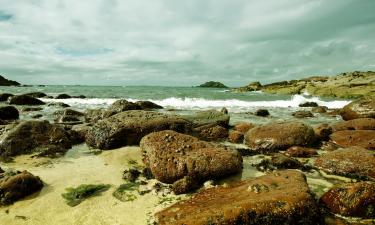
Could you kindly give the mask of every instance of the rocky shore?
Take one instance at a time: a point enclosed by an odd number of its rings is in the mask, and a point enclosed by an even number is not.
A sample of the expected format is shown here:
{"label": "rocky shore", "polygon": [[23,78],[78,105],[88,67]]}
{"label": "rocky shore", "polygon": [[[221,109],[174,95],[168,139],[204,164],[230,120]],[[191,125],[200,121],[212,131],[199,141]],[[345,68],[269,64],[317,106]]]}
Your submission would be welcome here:
{"label": "rocky shore", "polygon": [[[79,110],[62,103],[60,99],[73,98],[68,94],[61,94],[55,97],[55,102],[47,104],[48,95],[43,93],[31,93],[21,94],[1,93],[0,120],[0,199],[1,221],[18,224],[27,220],[32,224],[45,224],[43,215],[32,214],[29,209],[52,199],[62,210],[52,209],[58,216],[58,225],[64,221],[78,222],[63,215],[64,210],[71,216],[70,206],[76,208],[84,216],[89,212],[95,219],[100,213],[101,198],[114,214],[123,210],[124,215],[118,217],[125,221],[114,221],[108,218],[99,222],[91,219],[86,221],[77,215],[80,224],[138,224],[341,224],[362,224],[375,223],[375,99],[373,93],[374,73],[346,73],[335,78],[315,78],[265,86],[258,84],[250,85],[256,90],[281,92],[291,94],[306,91],[312,94],[342,97],[366,97],[354,101],[341,109],[325,108],[314,102],[306,102],[290,116],[294,119],[275,118],[266,108],[250,113],[255,120],[243,119],[239,122],[231,123],[231,113],[227,109],[198,111],[186,115],[172,110],[166,110],[161,106],[149,101],[131,102],[121,98],[107,108]],[[333,123],[308,123],[309,119],[317,117],[335,118]],[[334,89],[338,83],[352,78],[342,89]],[[14,211],[19,212],[23,211],[31,215],[10,217]],[[138,219],[131,217],[131,207],[136,207]],[[323,92],[320,88],[325,85],[327,89],[333,88],[334,93]],[[53,113],[46,115],[45,108],[53,109]],[[35,119],[25,119],[31,112]]]}

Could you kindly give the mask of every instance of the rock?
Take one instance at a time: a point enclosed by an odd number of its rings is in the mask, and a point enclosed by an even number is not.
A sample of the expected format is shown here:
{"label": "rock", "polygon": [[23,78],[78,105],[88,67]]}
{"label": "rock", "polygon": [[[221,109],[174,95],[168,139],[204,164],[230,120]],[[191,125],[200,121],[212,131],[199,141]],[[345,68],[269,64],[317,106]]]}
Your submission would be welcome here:
{"label": "rock", "polygon": [[233,129],[236,131],[238,131],[244,134],[252,128],[253,128],[256,126],[251,123],[243,122],[240,123],[236,124]]}
{"label": "rock", "polygon": [[246,86],[234,89],[233,91],[236,92],[245,92],[256,91],[260,90],[262,86],[260,82],[253,82],[251,83]]}
{"label": "rock", "polygon": [[212,81],[208,81],[210,82],[207,82],[203,84],[199,85],[199,87],[203,87],[214,88],[226,88],[228,87],[223,84],[219,82]]}
{"label": "rock", "polygon": [[319,105],[315,102],[307,102],[299,104],[299,107],[318,107]]}
{"label": "rock", "polygon": [[359,119],[355,119],[347,121],[343,121],[333,124],[332,127],[334,131],[349,130],[375,130],[375,119],[373,118],[357,118]]}
{"label": "rock", "polygon": [[19,83],[15,81],[9,80],[0,75],[0,86],[20,86],[20,83]]}
{"label": "rock", "polygon": [[41,114],[34,114],[36,115],[32,115],[31,118],[36,119],[42,118],[44,116]]}
{"label": "rock", "polygon": [[330,138],[332,142],[339,146],[344,147],[356,146],[365,148],[375,150],[375,130],[344,130],[342,131],[337,131],[330,135]]}
{"label": "rock", "polygon": [[77,96],[73,96],[71,97],[76,98],[85,99],[87,97],[84,95],[79,95]]}
{"label": "rock", "polygon": [[0,107],[0,119],[3,120],[15,120],[19,119],[19,114],[18,109],[12,106],[2,106],[4,107]]}
{"label": "rock", "polygon": [[43,188],[43,183],[39,177],[35,176],[30,173],[26,171],[20,172],[19,171],[14,174],[6,175],[0,179],[0,205],[8,205],[14,202],[32,194],[39,191]]}
{"label": "rock", "polygon": [[228,137],[230,142],[235,143],[243,143],[244,138],[244,134],[238,131],[232,131],[230,132]]}
{"label": "rock", "polygon": [[196,178],[191,176],[186,176],[181,179],[173,183],[172,188],[173,192],[178,195],[179,194],[189,193],[190,192],[200,187],[200,184]]}
{"label": "rock", "polygon": [[251,180],[247,180],[240,182],[228,187],[222,187],[210,188],[193,195],[191,199],[178,202],[154,215],[159,225],[175,225],[179,224],[190,225],[225,224],[257,224],[261,225],[266,224],[320,224],[321,222],[319,210],[315,202],[314,198],[310,193],[305,177],[302,173],[295,171],[282,171],[275,173],[266,175]]}
{"label": "rock", "polygon": [[60,94],[56,96],[55,99],[68,99],[72,98],[70,95],[66,94]]}
{"label": "rock", "polygon": [[46,106],[53,107],[58,107],[65,108],[70,107],[70,105],[60,102],[51,102]]}
{"label": "rock", "polygon": [[29,95],[16,95],[14,96],[9,98],[9,104],[20,105],[43,105],[46,104],[42,101],[36,98],[28,96]]}
{"label": "rock", "polygon": [[124,179],[130,182],[135,182],[137,178],[138,178],[141,173],[137,168],[130,168],[125,170],[124,169],[123,175],[123,179]]}
{"label": "rock", "polygon": [[23,112],[30,112],[41,111],[44,109],[41,107],[27,107],[20,110]]}
{"label": "rock", "polygon": [[0,102],[3,102],[8,100],[8,98],[13,96],[15,95],[7,93],[3,93],[1,94],[0,95]]}
{"label": "rock", "polygon": [[112,111],[117,113],[126,111],[131,110],[138,110],[142,108],[139,105],[132,102],[130,102],[124,99],[123,99],[115,101],[110,107],[109,107],[107,111]]}
{"label": "rock", "polygon": [[273,122],[265,125],[258,126],[249,130],[245,135],[245,142],[252,150],[264,152],[272,152],[280,150],[286,149],[293,146],[307,146],[313,143],[315,138],[314,132],[312,127],[301,122]]}
{"label": "rock", "polygon": [[315,162],[315,166],[327,172],[339,175],[356,178],[365,179],[375,179],[375,158],[374,153],[368,150],[358,147],[350,147],[352,148],[341,149],[326,153],[318,158]]}
{"label": "rock", "polygon": [[224,107],[219,111],[225,114],[229,114],[228,109]]}
{"label": "rock", "polygon": [[145,165],[150,169],[155,178],[164,183],[173,183],[187,176],[192,176],[197,182],[202,183],[207,180],[223,177],[240,172],[242,169],[242,157],[236,150],[228,149],[223,146],[217,145],[209,142],[201,141],[194,137],[168,130],[152,133],[142,138],[140,145]]}
{"label": "rock", "polygon": [[104,118],[106,111],[105,109],[87,109],[85,112],[85,122],[88,123],[95,123]]}
{"label": "rock", "polygon": [[66,151],[71,147],[71,143],[68,135],[66,131],[61,127],[57,125],[51,124],[47,121],[23,121],[16,125],[0,137],[0,156],[14,156],[22,154],[26,154],[34,152],[38,152],[49,151],[48,148],[57,149],[53,146],[58,146]]}
{"label": "rock", "polygon": [[328,109],[328,107],[324,106],[316,106],[318,107],[314,107],[310,110],[314,113],[326,113]]}
{"label": "rock", "polygon": [[54,112],[54,119],[55,123],[68,124],[78,124],[83,123],[85,114],[81,112],[75,110],[69,109],[63,109],[65,110],[61,110]]}
{"label": "rock", "polygon": [[375,218],[375,183],[371,182],[359,182],[353,183],[343,184],[332,188],[327,192],[320,198],[320,202],[324,204],[331,212],[345,216],[354,217]]}
{"label": "rock", "polygon": [[354,101],[345,106],[340,112],[340,114],[344,120],[350,120],[360,118],[375,118],[375,97],[371,99],[362,99]]}
{"label": "rock", "polygon": [[197,127],[205,125],[212,124],[218,125],[224,127],[228,127],[229,123],[230,117],[229,115],[215,110],[209,110],[205,111],[200,111],[195,113],[195,115],[184,116],[182,117],[193,122],[194,126]]}
{"label": "rock", "polygon": [[307,148],[298,146],[294,146],[289,148],[288,148],[285,153],[285,155],[293,157],[307,158],[318,155],[317,150],[311,148]]}
{"label": "rock", "polygon": [[89,131],[86,136],[86,142],[89,146],[101,149],[111,149],[128,145],[138,145],[142,137],[150,133],[163,130],[174,130],[183,133],[191,133],[191,123],[188,121],[177,116],[169,115],[151,111],[146,111],[132,110],[117,114],[111,117],[102,120],[96,123]]}
{"label": "rock", "polygon": [[42,98],[47,96],[45,93],[41,92],[31,92],[29,93],[23,94],[28,96],[30,97],[37,98]]}
{"label": "rock", "polygon": [[203,140],[210,141],[221,141],[227,138],[229,133],[227,129],[221,126],[217,125],[204,125],[196,128],[194,128],[194,132],[197,132],[197,137],[198,137]]}
{"label": "rock", "polygon": [[134,103],[140,107],[140,109],[145,110],[161,109],[163,108],[163,107],[154,103],[150,101],[138,101]]}
{"label": "rock", "polygon": [[269,116],[270,114],[268,110],[266,109],[258,109],[255,113],[256,116],[265,117]]}
{"label": "rock", "polygon": [[321,141],[325,141],[329,140],[329,136],[331,135],[333,131],[332,127],[328,124],[323,123],[318,125],[313,128],[314,130],[315,135],[317,139]]}
{"label": "rock", "polygon": [[295,111],[297,112],[293,112],[292,115],[297,118],[301,118],[314,117],[314,115],[309,111]]}
{"label": "rock", "polygon": [[85,139],[88,132],[91,128],[91,126],[90,125],[86,123],[87,124],[81,124],[73,125],[71,129],[71,130],[76,132],[78,136],[78,140],[83,141],[81,142],[85,142]]}
{"label": "rock", "polygon": [[304,165],[299,161],[290,157],[284,155],[280,153],[276,153],[272,155],[271,159],[266,159],[262,160],[259,164],[256,165],[256,168],[260,171],[274,170],[281,169],[304,169]]}

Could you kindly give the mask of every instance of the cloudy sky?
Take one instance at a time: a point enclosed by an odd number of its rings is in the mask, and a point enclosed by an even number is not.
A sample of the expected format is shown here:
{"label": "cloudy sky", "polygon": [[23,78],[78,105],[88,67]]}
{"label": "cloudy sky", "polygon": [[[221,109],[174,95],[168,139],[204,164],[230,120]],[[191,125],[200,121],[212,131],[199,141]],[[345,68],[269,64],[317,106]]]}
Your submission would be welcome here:
{"label": "cloudy sky", "polygon": [[0,73],[9,78],[28,84],[79,84],[112,85],[163,85],[188,86],[211,80],[217,80],[231,86],[240,86],[255,80],[259,80],[264,83],[321,74],[334,74],[346,71],[363,70],[375,70],[375,0],[188,0],[184,1],[168,0],[0,0]]}

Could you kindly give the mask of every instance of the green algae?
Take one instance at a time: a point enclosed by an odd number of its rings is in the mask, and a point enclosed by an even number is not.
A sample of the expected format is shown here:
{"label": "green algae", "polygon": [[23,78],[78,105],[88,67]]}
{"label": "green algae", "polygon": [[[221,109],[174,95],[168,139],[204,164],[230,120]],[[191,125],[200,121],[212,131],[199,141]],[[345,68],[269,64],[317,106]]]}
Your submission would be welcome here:
{"label": "green algae", "polygon": [[75,188],[67,188],[66,190],[67,192],[62,194],[62,198],[66,199],[66,203],[70,206],[73,207],[79,204],[86,199],[95,196],[100,195],[100,193],[107,191],[110,187],[112,185],[106,184],[83,184]]}
{"label": "green algae", "polygon": [[140,185],[139,183],[134,183],[130,182],[128,183],[122,184],[114,191],[112,195],[119,200],[124,202],[133,201],[137,199],[137,195],[134,193],[139,190],[138,189]]}

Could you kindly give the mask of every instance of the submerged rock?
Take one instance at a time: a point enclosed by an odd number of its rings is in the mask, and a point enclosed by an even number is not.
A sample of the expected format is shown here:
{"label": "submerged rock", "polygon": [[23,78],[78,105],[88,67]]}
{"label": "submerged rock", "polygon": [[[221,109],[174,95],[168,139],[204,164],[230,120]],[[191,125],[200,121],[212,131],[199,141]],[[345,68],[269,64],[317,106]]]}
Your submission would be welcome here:
{"label": "submerged rock", "polygon": [[34,193],[42,189],[43,187],[43,183],[39,177],[33,175],[27,171],[19,172],[19,171],[13,174],[11,173],[6,174],[4,173],[1,174],[0,183],[0,205],[6,205],[11,204],[16,201]]}
{"label": "submerged rock", "polygon": [[197,182],[203,182],[206,180],[222,177],[242,171],[242,157],[236,150],[228,149],[223,146],[217,145],[209,142],[201,141],[194,137],[168,130],[149,134],[143,138],[140,144],[142,151],[143,161],[150,169],[155,178],[162,182],[171,184],[187,176],[194,177]]}
{"label": "submerged rock", "polygon": [[368,149],[375,149],[375,130],[345,130],[341,131],[337,131],[330,135],[330,138],[332,142],[339,146],[344,147],[356,146],[361,147]]}
{"label": "submerged rock", "polygon": [[280,153],[274,153],[276,154],[272,155],[271,159],[266,159],[262,160],[259,164],[256,165],[256,168],[261,171],[273,170],[282,169],[304,169],[304,165],[301,162],[296,159],[287,156]]}
{"label": "submerged rock", "polygon": [[359,182],[357,183],[352,183],[344,184],[332,188],[327,192],[320,198],[320,202],[330,209],[333,213],[338,214],[345,216],[371,218],[375,218],[375,183],[371,182]]}
{"label": "submerged rock", "polygon": [[163,130],[173,130],[184,133],[188,133],[191,132],[191,123],[188,121],[179,117],[151,111],[146,111],[132,110],[117,114],[113,116],[98,122],[89,130],[86,136],[86,142],[89,146],[101,149],[111,149],[128,145],[138,145],[142,137],[150,133]]}
{"label": "submerged rock", "polygon": [[0,107],[0,119],[3,120],[15,120],[19,119],[19,112],[16,107],[10,106],[2,106],[4,107]]}
{"label": "submerged rock", "polygon": [[340,114],[344,120],[350,120],[360,118],[375,118],[375,98],[371,98],[373,99],[362,99],[354,101],[345,106],[340,112]]}
{"label": "submerged rock", "polygon": [[193,225],[222,224],[257,224],[261,225],[270,224],[320,224],[320,213],[313,196],[311,195],[304,175],[300,172],[287,170],[267,175],[251,180],[246,180],[228,187],[219,187],[207,189],[193,195],[191,199],[179,202],[155,214],[158,224],[163,225],[172,225],[176,224]]}
{"label": "submerged rock", "polygon": [[312,128],[308,125],[300,122],[273,122],[265,125],[258,126],[248,131],[245,135],[245,143],[252,149],[256,151],[271,152],[286,149],[293,146],[307,146],[313,143],[315,138],[314,132]]}
{"label": "submerged rock", "polygon": [[319,168],[330,173],[350,177],[362,179],[375,179],[375,157],[374,153],[370,151],[363,148],[355,147],[350,147],[352,148],[341,149],[329,152],[321,156],[316,160],[314,164]]}
{"label": "submerged rock", "polygon": [[14,96],[9,98],[9,104],[18,105],[43,105],[46,104],[42,101],[36,98],[26,95],[16,95]]}

